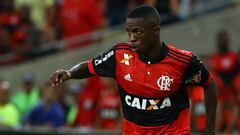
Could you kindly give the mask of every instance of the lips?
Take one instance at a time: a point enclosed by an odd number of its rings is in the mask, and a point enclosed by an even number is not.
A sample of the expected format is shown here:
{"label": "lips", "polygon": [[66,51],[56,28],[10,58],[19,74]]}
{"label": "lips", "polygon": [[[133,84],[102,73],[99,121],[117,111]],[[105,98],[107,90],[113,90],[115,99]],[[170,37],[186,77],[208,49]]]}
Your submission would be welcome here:
{"label": "lips", "polygon": [[139,48],[140,46],[140,45],[136,43],[132,43],[131,45],[135,48]]}

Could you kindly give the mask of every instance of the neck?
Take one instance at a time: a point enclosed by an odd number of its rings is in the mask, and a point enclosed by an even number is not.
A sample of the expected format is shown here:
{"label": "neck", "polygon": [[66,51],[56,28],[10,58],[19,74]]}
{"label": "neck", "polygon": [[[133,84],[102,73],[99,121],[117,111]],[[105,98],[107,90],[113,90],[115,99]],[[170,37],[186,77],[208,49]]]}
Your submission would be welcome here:
{"label": "neck", "polygon": [[159,55],[159,53],[162,48],[162,45],[163,47],[161,40],[160,42],[160,38],[159,40],[153,43],[154,45],[151,49],[145,52],[144,54],[146,57],[147,58],[151,60],[153,60],[157,59],[157,58]]}
{"label": "neck", "polygon": [[230,50],[226,49],[223,49],[218,51],[222,54],[229,52],[228,51]]}
{"label": "neck", "polygon": [[45,103],[46,108],[47,107],[51,107],[54,103],[54,101],[52,100],[46,100],[44,101]]}
{"label": "neck", "polygon": [[162,47],[163,46],[161,41],[159,41],[150,52],[148,56],[149,59],[157,59],[158,55],[159,57],[159,52],[161,51]]}

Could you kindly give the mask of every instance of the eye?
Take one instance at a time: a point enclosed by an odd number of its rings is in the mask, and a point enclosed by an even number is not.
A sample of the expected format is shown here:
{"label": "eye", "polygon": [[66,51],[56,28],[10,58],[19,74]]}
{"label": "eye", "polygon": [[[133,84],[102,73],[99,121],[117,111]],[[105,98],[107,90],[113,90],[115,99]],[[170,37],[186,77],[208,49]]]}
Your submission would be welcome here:
{"label": "eye", "polygon": [[137,31],[136,35],[137,34],[139,36],[143,33],[141,31]]}

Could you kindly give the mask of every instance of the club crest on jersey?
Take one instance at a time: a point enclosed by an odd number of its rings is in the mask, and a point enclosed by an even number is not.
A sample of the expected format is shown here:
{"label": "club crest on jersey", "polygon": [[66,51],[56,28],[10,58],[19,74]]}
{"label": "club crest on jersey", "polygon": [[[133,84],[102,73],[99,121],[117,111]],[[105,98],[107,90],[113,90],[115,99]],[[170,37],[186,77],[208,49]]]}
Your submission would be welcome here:
{"label": "club crest on jersey", "polygon": [[158,85],[161,91],[169,91],[170,89],[171,83],[173,83],[173,78],[168,77],[170,76],[162,75],[157,81],[157,85]]}
{"label": "club crest on jersey", "polygon": [[126,65],[130,65],[129,60],[130,62],[130,59],[134,56],[130,55],[126,54],[128,53],[124,53],[123,56],[124,57],[120,62],[120,63],[124,63]]}

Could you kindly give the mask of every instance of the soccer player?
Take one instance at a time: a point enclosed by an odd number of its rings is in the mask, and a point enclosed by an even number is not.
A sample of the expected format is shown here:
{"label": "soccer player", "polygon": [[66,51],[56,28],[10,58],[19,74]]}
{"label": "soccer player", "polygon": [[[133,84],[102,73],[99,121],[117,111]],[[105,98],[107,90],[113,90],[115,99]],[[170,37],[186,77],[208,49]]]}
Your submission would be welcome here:
{"label": "soccer player", "polygon": [[217,92],[214,80],[199,59],[189,51],[181,50],[165,43],[160,40],[160,17],[156,10],[152,7],[143,5],[136,8],[128,14],[126,24],[127,22],[127,31],[130,39],[130,43],[118,43],[109,50],[93,59],[78,64],[68,70],[58,70],[52,75],[51,79],[54,86],[58,85],[69,79],[81,79],[93,76],[94,75],[106,77],[111,77],[115,79],[118,85],[123,111],[123,135],[137,135],[141,134],[145,135],[180,134],[190,134],[189,109],[189,99],[185,87],[188,85],[198,85],[204,87],[206,114],[206,125],[205,134],[214,134],[214,130],[217,101]]}

